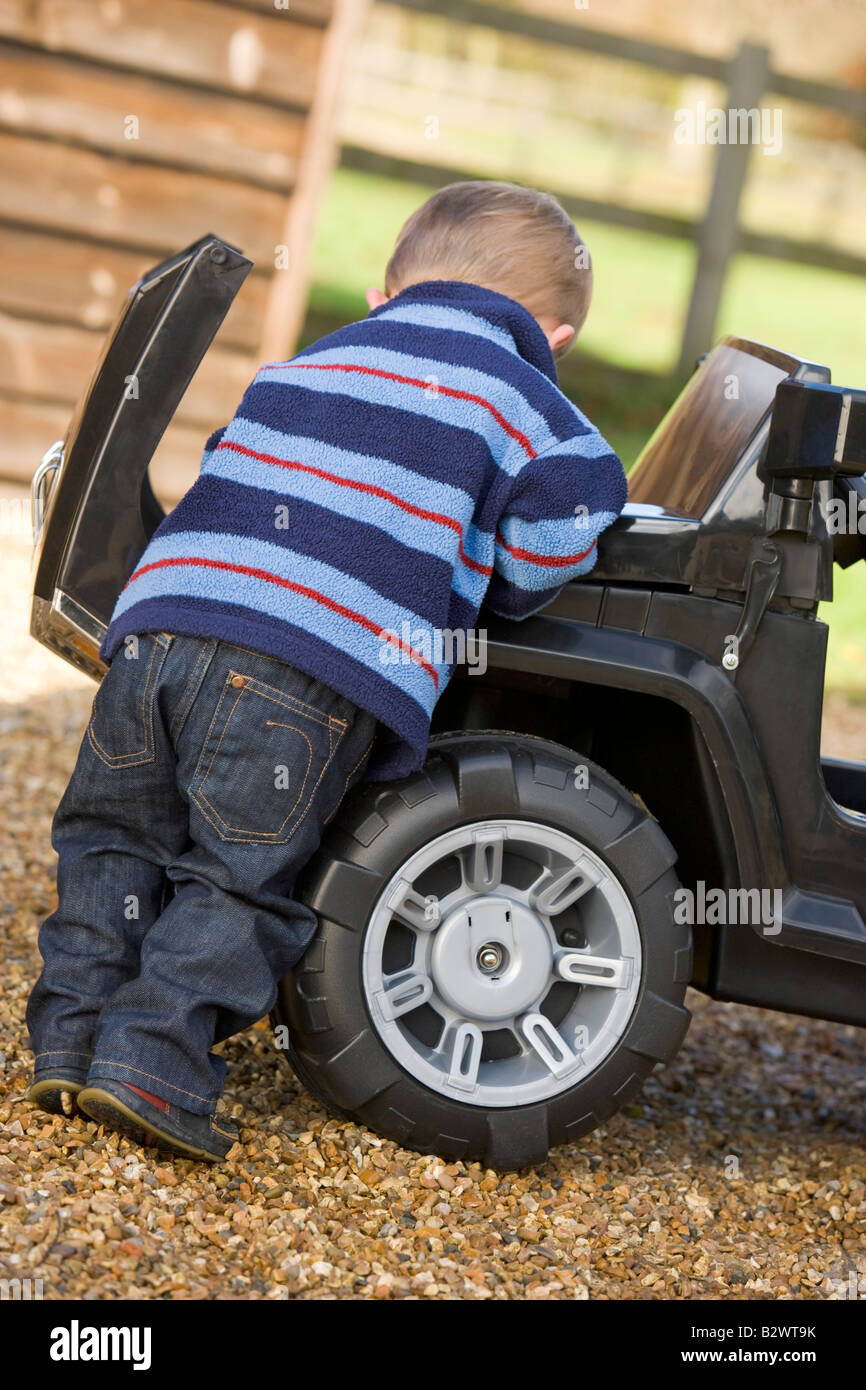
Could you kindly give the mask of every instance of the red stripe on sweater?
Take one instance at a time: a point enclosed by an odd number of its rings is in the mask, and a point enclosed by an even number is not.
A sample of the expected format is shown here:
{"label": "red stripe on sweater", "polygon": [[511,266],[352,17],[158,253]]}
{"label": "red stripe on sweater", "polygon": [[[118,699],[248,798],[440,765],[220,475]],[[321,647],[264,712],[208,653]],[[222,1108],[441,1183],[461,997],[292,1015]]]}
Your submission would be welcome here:
{"label": "red stripe on sweater", "polygon": [[458,551],[460,558],[467,567],[489,577],[493,572],[493,567],[485,565],[473,559],[466,554],[463,547],[463,528],[455,518],[423,509],[376,485],[347,478],[299,461],[289,460],[254,450],[233,441],[222,441],[214,452],[224,449],[229,449],[268,464],[290,470],[306,472],[338,485],[379,497],[415,516],[447,527],[455,532],[459,538]]}
{"label": "red stripe on sweater", "polygon": [[545,556],[510,545],[505,541],[500,532],[496,533],[496,541],[515,558],[544,566],[555,567],[563,567],[579,562],[588,556],[596,545],[595,539],[585,551],[567,556]]}
{"label": "red stripe on sweater", "polygon": [[391,644],[405,650],[411,659],[429,673],[438,691],[438,674],[435,669],[419,652],[392,633],[373,622],[365,616],[337,602],[321,592],[255,567],[200,557],[176,557],[150,563],[133,572],[125,587],[144,574],[161,568],[190,565],[223,570],[243,574],[263,580],[306,596],[363,627]]}
{"label": "red stripe on sweater", "polygon": [[536,458],[536,453],[527,436],[508,421],[492,403],[479,395],[440,384],[434,386],[431,382],[360,364],[342,363],[319,364],[315,363],[283,362],[263,365],[262,370],[293,369],[356,372],[391,380],[478,404],[488,411],[502,428],[520,444],[529,458]]}

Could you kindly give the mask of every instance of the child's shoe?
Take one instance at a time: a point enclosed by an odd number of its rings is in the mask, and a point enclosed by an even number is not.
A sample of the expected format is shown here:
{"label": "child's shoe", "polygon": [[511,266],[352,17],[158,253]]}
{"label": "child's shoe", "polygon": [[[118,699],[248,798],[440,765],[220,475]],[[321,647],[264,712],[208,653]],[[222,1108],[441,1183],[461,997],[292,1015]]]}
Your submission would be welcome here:
{"label": "child's shoe", "polygon": [[119,1132],[141,1146],[167,1149],[183,1157],[217,1161],[223,1159],[238,1139],[238,1132],[235,1126],[221,1118],[218,1125],[213,1115],[200,1115],[183,1109],[135,1086],[111,1079],[105,1079],[86,1086],[78,1095],[78,1105],[83,1113],[98,1123]]}
{"label": "child's shoe", "polygon": [[49,1114],[71,1117],[78,1114],[77,1098],[85,1083],[79,1076],[60,1067],[35,1076],[28,1093],[28,1099]]}

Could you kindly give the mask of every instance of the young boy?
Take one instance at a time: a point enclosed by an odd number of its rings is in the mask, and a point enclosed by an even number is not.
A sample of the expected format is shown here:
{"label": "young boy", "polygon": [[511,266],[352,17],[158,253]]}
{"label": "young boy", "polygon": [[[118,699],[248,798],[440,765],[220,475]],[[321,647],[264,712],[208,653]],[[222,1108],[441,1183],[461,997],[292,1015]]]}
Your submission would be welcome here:
{"label": "young boy", "polygon": [[572,345],[589,309],[592,280],[586,249],[565,212],[550,196],[504,182],[457,183],[436,193],[405,223],[386,270],[385,292],[368,291],[369,317],[332,333],[290,359],[261,366],[231,422],[206,441],[199,479],[158,528],[118,600],[101,652],[108,663],[72,777],[54,819],[59,905],[39,932],[44,968],[29,1001],[27,1020],[36,1061],[31,1098],[49,1112],[83,1113],[137,1140],[188,1156],[220,1159],[237,1139],[234,1126],[215,1116],[226,1064],[209,1049],[270,1011],[280,978],[300,960],[317,927],[313,911],[293,899],[293,886],[346,793],[359,779],[396,779],[418,769],[425,758],[431,713],[453,669],[428,654],[443,649],[438,633],[472,629],[482,602],[502,617],[522,619],[548,605],[564,583],[591,570],[598,534],[618,516],[627,495],[622,465],[598,432],[558,389],[554,361]]}

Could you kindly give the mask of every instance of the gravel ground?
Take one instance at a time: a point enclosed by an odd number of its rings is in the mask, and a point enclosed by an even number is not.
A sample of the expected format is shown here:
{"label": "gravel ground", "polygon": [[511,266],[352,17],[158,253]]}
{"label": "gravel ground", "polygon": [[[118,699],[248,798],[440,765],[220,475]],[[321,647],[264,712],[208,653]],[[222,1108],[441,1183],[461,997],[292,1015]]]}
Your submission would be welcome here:
{"label": "gravel ground", "polygon": [[[327,1116],[285,1069],[262,1023],[223,1047],[230,1064],[227,1108],[241,1126],[241,1142],[220,1168],[166,1159],[83,1121],[47,1117],[25,1099],[30,1060],[23,1021],[27,996],[38,970],[35,931],[55,900],[49,823],[75,757],[94,687],[26,637],[30,582],[27,539],[5,535],[0,570],[4,675],[0,708],[2,814],[0,890],[0,1279],[41,1279],[43,1297],[54,1299],[837,1299],[866,1294],[866,1050],[858,1029],[690,998],[695,1020],[674,1065],[652,1076],[636,1104],[581,1142],[558,1150],[541,1169],[497,1174],[474,1163],[446,1164]],[[836,698],[828,704],[827,750],[862,757],[866,741],[866,710]]]}

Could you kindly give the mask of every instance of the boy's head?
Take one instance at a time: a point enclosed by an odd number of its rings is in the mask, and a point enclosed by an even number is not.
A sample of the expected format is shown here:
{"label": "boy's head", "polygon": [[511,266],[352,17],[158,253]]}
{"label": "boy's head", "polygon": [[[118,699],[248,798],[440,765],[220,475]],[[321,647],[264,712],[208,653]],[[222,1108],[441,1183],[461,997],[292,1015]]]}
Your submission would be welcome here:
{"label": "boy's head", "polygon": [[549,194],[505,182],[480,180],[454,183],[437,191],[404,224],[386,269],[384,295],[376,289],[366,292],[371,310],[412,284],[428,280],[456,280],[478,284],[516,300],[537,319],[556,357],[561,357],[573,344],[586,317],[592,296],[592,270],[588,250],[561,205]]}

